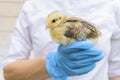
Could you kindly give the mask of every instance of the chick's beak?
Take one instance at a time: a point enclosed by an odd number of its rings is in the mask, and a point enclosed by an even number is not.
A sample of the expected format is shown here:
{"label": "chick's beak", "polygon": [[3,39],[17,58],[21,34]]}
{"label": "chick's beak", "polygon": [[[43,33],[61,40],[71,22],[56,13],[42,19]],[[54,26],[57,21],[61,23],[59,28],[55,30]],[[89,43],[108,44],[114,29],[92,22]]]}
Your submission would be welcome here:
{"label": "chick's beak", "polygon": [[50,25],[48,23],[46,26],[46,29],[49,29],[50,27]]}

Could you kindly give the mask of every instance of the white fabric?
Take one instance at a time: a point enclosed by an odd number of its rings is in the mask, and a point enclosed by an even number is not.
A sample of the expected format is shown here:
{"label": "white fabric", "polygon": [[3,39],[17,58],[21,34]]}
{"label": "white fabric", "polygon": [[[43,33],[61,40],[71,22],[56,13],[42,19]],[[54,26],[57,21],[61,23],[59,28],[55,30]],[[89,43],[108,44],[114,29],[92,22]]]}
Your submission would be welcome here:
{"label": "white fabric", "polygon": [[29,59],[30,52],[32,49],[35,53],[33,58],[37,58],[43,55],[46,55],[48,52],[53,50],[56,49],[57,45],[50,37],[48,30],[46,30],[46,23],[45,23],[47,15],[53,11],[57,10],[58,11],[62,11],[66,13],[70,14],[77,17],[80,17],[97,25],[101,31],[102,32],[102,36],[99,38],[97,43],[95,47],[103,49],[103,52],[105,56],[103,60],[99,61],[96,66],[96,68],[87,74],[79,76],[69,77],[68,80],[108,80],[109,77],[117,76],[120,75],[120,28],[120,10],[119,1],[107,0],[29,0],[31,1],[27,1],[24,5],[20,15],[15,26],[15,31],[12,37],[10,48],[6,57],[3,63],[3,67],[4,67],[14,61],[20,59]]}

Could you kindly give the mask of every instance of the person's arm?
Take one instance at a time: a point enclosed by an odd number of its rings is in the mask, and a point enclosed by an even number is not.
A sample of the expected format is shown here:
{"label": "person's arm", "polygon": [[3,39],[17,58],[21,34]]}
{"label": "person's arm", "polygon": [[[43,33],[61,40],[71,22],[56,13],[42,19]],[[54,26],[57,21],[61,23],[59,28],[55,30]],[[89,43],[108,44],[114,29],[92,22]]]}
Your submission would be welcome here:
{"label": "person's arm", "polygon": [[109,57],[109,76],[110,76],[109,80],[120,80],[120,48],[119,50],[120,46],[120,7],[119,2],[120,4],[119,0],[114,0],[115,2],[113,6],[113,8],[115,15],[115,21],[116,25],[114,27],[115,31],[114,29],[114,33],[111,41],[111,53]]}
{"label": "person's arm", "polygon": [[110,80],[120,80],[120,76],[118,76],[116,77],[110,78]]}
{"label": "person's arm", "polygon": [[3,68],[4,76],[5,80],[42,80],[49,76],[46,71],[45,62],[45,57],[40,57],[37,59],[33,60],[29,60],[30,52],[32,49],[32,41],[30,33],[30,26],[28,16],[29,18],[27,10],[29,9],[33,9],[30,6],[29,2],[31,1],[27,1],[24,5],[22,10],[19,16],[15,26],[14,33],[11,38],[10,48],[9,49],[8,53],[7,53],[2,65],[4,69]]}
{"label": "person's arm", "polygon": [[4,72],[5,80],[43,80],[49,77],[49,76],[46,70],[46,65],[45,64],[46,62],[45,57],[40,57],[42,58],[39,58],[35,60],[18,60],[10,64],[4,68]]}

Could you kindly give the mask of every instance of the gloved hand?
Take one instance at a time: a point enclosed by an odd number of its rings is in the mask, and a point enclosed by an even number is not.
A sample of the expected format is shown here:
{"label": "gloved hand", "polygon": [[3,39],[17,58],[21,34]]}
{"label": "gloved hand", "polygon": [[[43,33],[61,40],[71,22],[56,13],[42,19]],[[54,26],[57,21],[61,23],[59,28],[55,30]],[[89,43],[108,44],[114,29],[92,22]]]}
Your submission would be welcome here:
{"label": "gloved hand", "polygon": [[46,67],[48,72],[50,76],[56,80],[67,80],[65,79],[69,76],[74,76],[81,75],[87,73],[92,70],[96,65],[94,64],[103,58],[102,50],[94,48],[93,45],[93,43],[89,41],[77,41],[71,44],[66,46],[60,45],[58,47],[57,51],[48,53],[47,57],[46,58]]}

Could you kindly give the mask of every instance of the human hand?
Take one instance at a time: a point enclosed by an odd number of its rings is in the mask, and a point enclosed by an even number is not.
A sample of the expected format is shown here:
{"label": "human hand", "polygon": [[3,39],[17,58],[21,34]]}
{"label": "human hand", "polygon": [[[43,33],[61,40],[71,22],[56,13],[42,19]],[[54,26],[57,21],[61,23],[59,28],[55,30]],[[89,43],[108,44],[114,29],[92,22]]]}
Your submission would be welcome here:
{"label": "human hand", "polygon": [[60,45],[59,44],[58,48],[56,52],[50,52],[47,56],[46,61],[47,61],[46,65],[48,72],[51,76],[52,77],[56,79],[54,80],[60,80],[58,79],[66,80],[67,75],[68,76],[72,76],[81,75],[87,73],[93,69],[94,69],[95,65],[95,63],[103,58],[102,50],[94,48],[93,47],[93,43],[89,41],[77,41],[71,44],[66,46]]}

